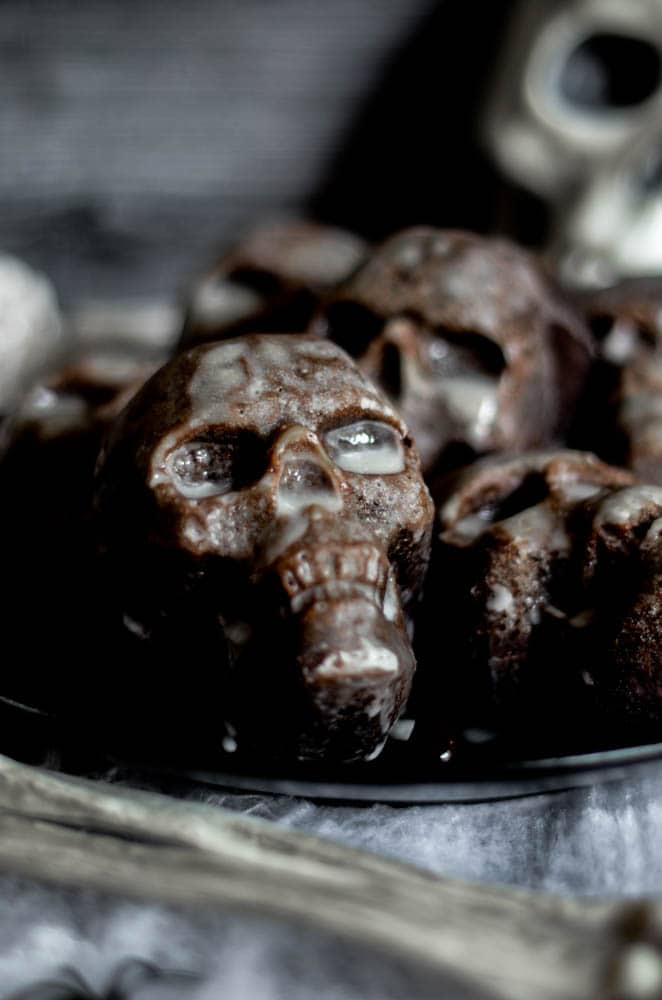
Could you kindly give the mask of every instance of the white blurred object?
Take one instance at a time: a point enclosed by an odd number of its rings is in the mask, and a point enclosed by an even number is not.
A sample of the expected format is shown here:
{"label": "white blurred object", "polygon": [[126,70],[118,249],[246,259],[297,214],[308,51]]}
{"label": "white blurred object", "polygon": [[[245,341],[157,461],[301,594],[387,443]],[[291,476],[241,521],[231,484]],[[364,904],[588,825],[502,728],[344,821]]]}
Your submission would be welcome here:
{"label": "white blurred object", "polygon": [[34,271],[18,259],[7,255],[0,255],[0,415],[6,413],[28,384],[63,358],[69,345],[69,338],[65,332],[53,286],[44,276]]}
{"label": "white blurred object", "polygon": [[88,299],[79,301],[68,314],[68,320],[77,339],[83,346],[105,342],[119,342],[133,345],[144,352],[169,353],[175,347],[183,321],[183,310],[171,302],[158,298],[133,298],[125,300],[109,300]]}
{"label": "white blurred object", "polygon": [[567,203],[562,222],[562,229],[553,248],[562,278],[570,284],[591,285],[613,284],[618,278],[662,274],[662,130],[630,148],[616,161],[597,171],[586,185]]}
{"label": "white blurred object", "polygon": [[660,165],[662,106],[662,0],[525,0],[516,11],[484,119],[484,136],[501,170],[511,180],[549,202],[553,226],[551,254],[565,280],[579,285],[603,285],[629,275],[662,273],[662,172]]}

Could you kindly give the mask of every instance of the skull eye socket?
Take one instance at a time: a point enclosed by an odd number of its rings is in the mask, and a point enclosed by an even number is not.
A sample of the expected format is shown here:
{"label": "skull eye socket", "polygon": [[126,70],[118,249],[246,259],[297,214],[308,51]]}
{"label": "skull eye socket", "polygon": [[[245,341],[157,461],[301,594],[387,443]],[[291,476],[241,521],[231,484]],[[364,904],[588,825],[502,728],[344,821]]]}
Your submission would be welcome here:
{"label": "skull eye socket", "polygon": [[441,328],[436,330],[437,336],[431,340],[428,351],[428,365],[435,374],[446,377],[465,375],[488,375],[494,377],[500,376],[506,367],[504,355],[501,349],[497,344],[481,334],[461,333]]}
{"label": "skull eye socket", "polygon": [[526,476],[518,486],[487,504],[480,510],[479,515],[482,519],[495,523],[505,520],[541,503],[549,497],[549,489],[545,480],[541,475],[534,473]]}
{"label": "skull eye socket", "polygon": [[403,443],[399,432],[389,424],[372,420],[361,420],[344,426],[334,428],[326,432],[323,437],[324,445],[331,459],[342,469],[349,472],[370,475],[381,475],[401,473],[405,468],[405,456]]}
{"label": "skull eye socket", "polygon": [[662,74],[662,67],[658,51],[649,41],[640,38],[608,32],[597,32],[582,40],[569,54],[562,68],[559,80],[560,94],[564,101],[582,111],[589,112],[601,112],[624,109],[640,105],[654,94],[659,87]]}
{"label": "skull eye socket", "polygon": [[172,481],[180,495],[188,499],[199,499],[227,494],[243,488],[258,479],[266,462],[266,453],[263,444],[252,434],[219,436],[205,436],[185,442],[170,453],[166,461],[166,466]]}
{"label": "skull eye socket", "polygon": [[595,339],[600,343],[604,341],[612,330],[614,323],[614,316],[600,313],[590,317],[588,321],[590,329]]}
{"label": "skull eye socket", "polygon": [[269,299],[279,294],[282,287],[278,276],[261,269],[244,266],[235,268],[230,272],[229,277],[232,281],[254,292],[262,298]]}
{"label": "skull eye socket", "polygon": [[452,529],[457,535],[468,540],[473,540],[482,534],[489,526],[503,521],[539,504],[549,497],[549,489],[542,475],[532,472],[516,485],[510,488],[492,489],[483,494],[472,507]]}
{"label": "skull eye socket", "polygon": [[328,337],[348,353],[351,357],[358,358],[365,354],[370,344],[380,333],[384,324],[384,320],[363,306],[349,302],[341,302],[329,307],[327,314],[327,329]]}

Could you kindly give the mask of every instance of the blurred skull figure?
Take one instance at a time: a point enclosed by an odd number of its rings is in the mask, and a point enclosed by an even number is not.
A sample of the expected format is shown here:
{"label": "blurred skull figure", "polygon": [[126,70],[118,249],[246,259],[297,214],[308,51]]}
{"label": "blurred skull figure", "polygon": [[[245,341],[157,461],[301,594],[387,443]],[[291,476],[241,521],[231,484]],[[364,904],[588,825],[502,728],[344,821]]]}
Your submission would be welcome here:
{"label": "blurred skull figure", "polygon": [[551,253],[565,282],[581,285],[607,285],[624,276],[659,272],[662,267],[662,205],[660,180],[662,88],[662,2],[658,0],[567,0],[561,4],[553,0],[529,1],[518,6],[484,120],[484,136],[500,168],[509,180],[543,199],[551,210]]}

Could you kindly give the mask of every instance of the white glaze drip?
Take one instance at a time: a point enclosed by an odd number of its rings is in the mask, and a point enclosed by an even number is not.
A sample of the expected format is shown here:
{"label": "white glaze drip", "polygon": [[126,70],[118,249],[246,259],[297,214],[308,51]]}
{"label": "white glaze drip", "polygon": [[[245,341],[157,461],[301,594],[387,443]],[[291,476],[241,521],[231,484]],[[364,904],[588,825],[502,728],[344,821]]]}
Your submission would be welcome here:
{"label": "white glaze drip", "polygon": [[471,443],[479,447],[492,433],[498,410],[498,382],[495,378],[475,376],[455,376],[441,379],[440,395],[446,405],[449,417],[453,424],[465,429]]}
{"label": "white glaze drip", "polygon": [[486,602],[486,607],[488,611],[499,614],[506,613],[512,609],[514,605],[514,598],[512,592],[502,584],[496,583],[492,586],[490,595]]}
{"label": "white glaze drip", "polygon": [[264,304],[264,299],[258,292],[237,282],[212,276],[201,282],[194,292],[191,304],[192,317],[196,324],[204,328],[213,328],[218,325],[228,325],[246,319],[260,310]]}
{"label": "white glaze drip", "polygon": [[579,480],[568,480],[562,484],[561,492],[564,499],[568,502],[580,502],[590,498],[600,493],[603,487],[599,485]]}
{"label": "white glaze drip", "polygon": [[[336,650],[325,656],[315,670],[315,675],[330,677],[341,677],[370,675],[385,675],[397,673],[399,669],[399,663],[397,655],[382,645],[378,645],[364,637],[359,637],[357,648],[350,650]],[[379,712],[380,704],[373,704],[367,713],[371,717]],[[376,697],[375,702],[380,701]]]}
{"label": "white glaze drip", "polygon": [[605,524],[625,524],[636,519],[643,509],[652,504],[662,508],[662,487],[639,485],[618,490],[606,499],[601,505],[595,520],[596,526],[599,527]]}
{"label": "white glaze drip", "polygon": [[365,420],[331,430],[324,435],[324,442],[330,456],[339,467],[349,472],[367,475],[397,474],[403,471],[405,467],[404,451],[399,431],[384,422]]}

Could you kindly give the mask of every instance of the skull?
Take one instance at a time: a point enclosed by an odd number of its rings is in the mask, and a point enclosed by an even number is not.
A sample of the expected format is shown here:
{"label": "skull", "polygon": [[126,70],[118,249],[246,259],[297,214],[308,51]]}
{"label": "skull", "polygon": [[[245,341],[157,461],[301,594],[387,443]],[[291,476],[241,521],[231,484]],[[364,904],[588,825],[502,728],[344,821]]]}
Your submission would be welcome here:
{"label": "skull", "polygon": [[659,274],[662,268],[662,134],[646,135],[613,162],[609,162],[596,171],[589,186],[581,189],[569,200],[562,227],[552,251],[559,263],[562,278],[567,285],[599,286],[612,284],[624,277]]}
{"label": "skull", "polygon": [[415,228],[391,237],[335,295],[318,327],[357,358],[361,368],[388,394],[413,432],[426,473],[469,455],[506,448],[519,449],[551,440],[577,396],[590,355],[589,338],[579,318],[555,293],[530,255],[509,243],[462,232]]}
{"label": "skull", "polygon": [[183,650],[194,673],[197,661],[200,683],[218,682],[224,702],[219,708],[241,747],[270,747],[270,753],[351,761],[377,753],[407,699],[414,663],[405,625],[419,594],[427,564],[433,507],[420,473],[418,457],[400,418],[337,346],[313,336],[250,335],[192,349],[172,360],[147,383],[118,420],[100,457],[96,508],[109,592],[117,613],[142,649]]}
{"label": "skull", "polygon": [[[62,674],[52,670],[53,655],[66,660],[72,677],[72,664],[84,646],[83,627],[72,628],[72,621],[85,622],[94,602],[90,581],[93,563],[88,531],[95,462],[105,430],[134,393],[158,367],[151,353],[139,344],[108,346],[90,344],[54,376],[32,387],[3,426],[3,445],[0,458],[0,493],[3,517],[10,526],[3,543],[4,568],[13,583],[4,596],[4,625],[6,642],[23,651],[20,671],[7,670],[3,690],[6,696],[59,708],[64,686]],[[39,629],[34,628],[34,608],[39,608]],[[89,645],[81,653],[86,663],[89,658]],[[50,491],[47,503],[44,498],[44,489]]]}
{"label": "skull", "polygon": [[273,331],[280,332],[304,332],[319,300],[350,275],[365,255],[366,248],[361,239],[342,230],[303,221],[268,224],[255,230],[224,255],[210,272],[195,285],[188,302],[181,346],[185,348],[245,332]]}
{"label": "skull", "polygon": [[563,697],[583,682],[581,667],[583,650],[574,640],[594,618],[588,613],[582,572],[585,544],[578,540],[587,537],[593,507],[603,496],[632,482],[628,472],[608,466],[589,454],[570,451],[551,451],[485,458],[448,480],[439,511],[439,534],[425,600],[424,631],[431,639],[440,626],[445,633],[450,664],[455,656],[455,677],[450,680],[461,688],[454,696],[463,700],[462,713],[470,716],[495,709],[509,712],[535,700]]}
{"label": "skull", "polygon": [[622,489],[602,499],[595,510],[584,558],[583,572],[584,586],[596,611],[596,632],[602,639],[600,646],[594,642],[596,653],[595,682],[610,712],[618,717],[654,724],[656,733],[662,717],[662,488],[658,486],[639,485]]}
{"label": "skull", "polygon": [[506,177],[549,202],[552,210],[553,249],[564,278],[572,283],[607,284],[621,275],[660,270],[660,212],[657,185],[651,185],[651,154],[658,148],[659,120],[662,107],[662,3],[657,0],[563,0],[540,0],[519,5],[486,111],[484,129],[486,140]]}
{"label": "skull", "polygon": [[600,364],[596,367],[579,422],[583,442],[610,460],[626,464],[645,482],[662,484],[662,280],[658,278],[628,279],[611,288],[582,295],[579,300],[598,343]]}

